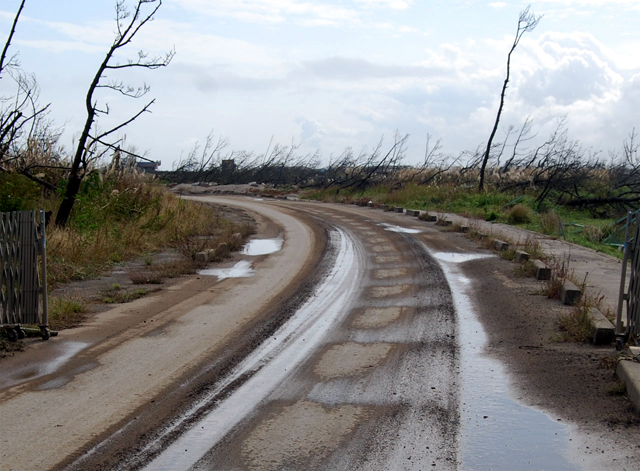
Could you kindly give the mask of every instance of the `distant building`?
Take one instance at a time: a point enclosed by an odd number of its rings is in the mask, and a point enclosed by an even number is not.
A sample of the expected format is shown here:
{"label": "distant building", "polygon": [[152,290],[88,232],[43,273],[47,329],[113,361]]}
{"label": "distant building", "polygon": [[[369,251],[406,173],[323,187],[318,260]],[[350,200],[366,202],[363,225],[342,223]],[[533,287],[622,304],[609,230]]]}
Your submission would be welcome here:
{"label": "distant building", "polygon": [[161,164],[161,161],[136,161],[136,168],[144,173],[155,173],[158,169]]}
{"label": "distant building", "polygon": [[227,160],[222,160],[221,162],[220,169],[223,174],[226,173],[230,173],[234,172],[237,168],[237,166],[234,159],[229,159]]}

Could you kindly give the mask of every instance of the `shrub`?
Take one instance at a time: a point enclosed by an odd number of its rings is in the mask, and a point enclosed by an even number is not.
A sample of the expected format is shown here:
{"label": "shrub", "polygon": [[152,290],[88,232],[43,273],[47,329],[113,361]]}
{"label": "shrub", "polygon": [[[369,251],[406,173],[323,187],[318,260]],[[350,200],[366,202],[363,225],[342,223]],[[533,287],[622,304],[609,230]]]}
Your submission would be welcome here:
{"label": "shrub", "polygon": [[21,211],[38,209],[41,198],[41,191],[39,186],[34,182],[22,175],[13,173],[0,173],[0,212]]}
{"label": "shrub", "polygon": [[517,204],[510,209],[508,215],[508,222],[512,224],[525,224],[530,223],[533,218],[533,211],[528,207],[523,205]]}
{"label": "shrub", "polygon": [[541,229],[543,233],[549,235],[557,233],[560,220],[558,216],[552,208],[550,210],[540,215],[540,223]]}

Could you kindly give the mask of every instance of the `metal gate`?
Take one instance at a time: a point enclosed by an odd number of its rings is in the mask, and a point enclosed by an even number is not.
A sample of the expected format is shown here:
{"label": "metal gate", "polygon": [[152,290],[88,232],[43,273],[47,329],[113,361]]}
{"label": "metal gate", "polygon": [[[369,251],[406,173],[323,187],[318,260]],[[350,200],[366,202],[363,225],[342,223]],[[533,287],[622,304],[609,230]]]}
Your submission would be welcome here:
{"label": "metal gate", "polygon": [[2,309],[0,313],[0,327],[4,328],[10,341],[14,341],[25,337],[25,330],[21,324],[38,326],[43,339],[47,340],[51,334],[48,328],[48,309],[46,283],[46,243],[44,210],[0,213],[0,300]]}

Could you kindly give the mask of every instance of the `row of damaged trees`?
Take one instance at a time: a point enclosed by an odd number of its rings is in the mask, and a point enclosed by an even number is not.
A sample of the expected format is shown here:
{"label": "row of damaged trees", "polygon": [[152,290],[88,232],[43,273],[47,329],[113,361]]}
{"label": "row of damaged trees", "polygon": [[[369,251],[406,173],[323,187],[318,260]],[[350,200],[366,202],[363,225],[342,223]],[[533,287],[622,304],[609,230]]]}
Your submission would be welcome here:
{"label": "row of damaged trees", "polygon": [[[406,165],[404,159],[409,136],[397,133],[388,145],[382,140],[371,150],[356,153],[349,147],[323,165],[317,154],[300,155],[296,146],[270,145],[265,153],[257,155],[252,153],[227,151],[229,143],[225,138],[214,139],[213,134],[208,137],[204,146],[197,145],[171,172],[162,172],[161,177],[173,183],[213,182],[217,184],[243,184],[257,182],[279,187],[319,188],[340,191],[361,192],[373,186],[381,185],[391,190],[400,188],[410,183],[421,185],[436,184],[448,184],[463,185],[473,192],[481,175],[485,152],[480,149],[455,156],[443,152],[439,141],[432,144],[428,136],[423,161],[416,165]],[[504,141],[494,142],[485,169],[485,190],[494,189],[514,194],[534,194],[538,211],[549,205],[561,205],[589,208],[595,213],[603,215],[637,207],[640,202],[640,159],[638,152],[640,146],[636,132],[632,131],[623,143],[620,152],[606,155],[583,147],[578,141],[571,138],[564,119],[560,120],[546,139],[540,140],[533,130],[533,122],[527,119],[520,129],[508,128]]]}
{"label": "row of damaged trees", "polygon": [[126,126],[150,110],[154,100],[149,100],[134,114],[121,120],[117,125],[102,131],[98,125],[99,117],[111,113],[104,91],[136,99],[144,97],[150,90],[149,85],[132,86],[116,79],[107,79],[107,74],[113,75],[125,69],[155,69],[169,65],[175,53],[173,50],[159,56],[150,56],[144,51],[138,52],[136,57],[118,63],[116,56],[130,45],[143,27],[151,21],[162,4],[162,0],[138,0],[130,10],[124,0],[117,0],[115,7],[116,32],[113,40],[88,87],[85,97],[85,120],[72,154],[68,156],[58,144],[61,132],[47,117],[50,105],[41,105],[39,101],[39,88],[35,76],[24,72],[20,66],[17,54],[10,55],[11,44],[18,30],[20,17],[27,4],[27,0],[21,0],[0,57],[0,80],[9,80],[13,82],[14,93],[0,97],[0,172],[20,173],[48,190],[58,190],[60,183],[64,185],[62,198],[55,219],[56,225],[63,226],[67,224],[82,182],[94,169],[94,164],[107,154],[128,154],[134,158],[139,158],[134,153],[121,148],[122,140],[115,137]]}

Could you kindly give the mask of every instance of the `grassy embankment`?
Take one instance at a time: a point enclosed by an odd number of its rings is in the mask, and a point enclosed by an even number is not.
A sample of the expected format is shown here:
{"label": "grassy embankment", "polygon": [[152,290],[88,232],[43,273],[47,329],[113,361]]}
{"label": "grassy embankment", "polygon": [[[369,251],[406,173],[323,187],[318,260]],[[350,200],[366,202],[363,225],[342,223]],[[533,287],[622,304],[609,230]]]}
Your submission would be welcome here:
{"label": "grassy embankment", "polygon": [[562,221],[567,241],[618,257],[622,255],[618,248],[604,243],[613,230],[618,215],[608,218],[595,217],[586,210],[570,209],[560,205],[547,204],[544,210],[540,212],[536,211],[536,193],[517,194],[502,192],[492,189],[479,192],[473,187],[450,184],[438,185],[420,185],[409,183],[395,189],[383,185],[370,188],[364,191],[351,192],[343,190],[338,193],[334,190],[317,190],[305,192],[304,198],[338,202],[371,201],[377,204],[385,204],[407,208],[447,213],[455,213],[472,218],[505,223],[553,236],[558,236],[558,220]]}
{"label": "grassy embankment", "polygon": [[[49,290],[72,281],[94,278],[114,266],[139,257],[145,260],[145,280],[135,279],[140,273],[131,273],[133,283],[158,283],[165,279],[196,270],[195,253],[204,249],[215,248],[222,242],[227,243],[230,250],[238,249],[239,242],[231,236],[239,232],[245,237],[254,230],[250,225],[233,223],[221,217],[214,207],[195,202],[181,199],[157,182],[143,175],[132,173],[106,174],[95,173],[84,180],[69,225],[63,229],[50,224],[47,228],[47,259]],[[0,178],[0,211],[32,210],[42,208],[55,212],[59,203],[59,194],[43,192],[39,186],[24,177],[14,174],[2,174]],[[55,329],[70,327],[79,323],[86,309],[85,300],[51,297],[49,317],[51,327]],[[153,253],[169,250],[182,254],[181,260],[168,263],[153,263]],[[145,294],[138,288],[131,293],[119,292],[110,297],[116,302],[130,300]]]}

